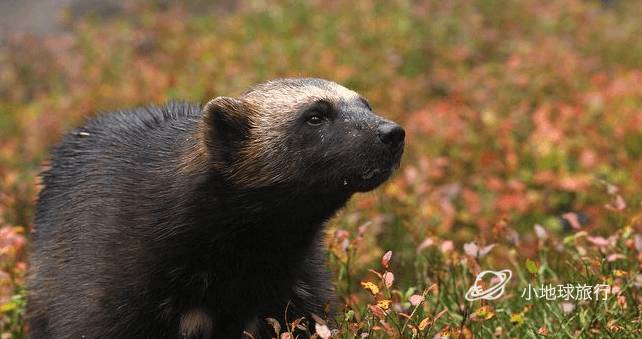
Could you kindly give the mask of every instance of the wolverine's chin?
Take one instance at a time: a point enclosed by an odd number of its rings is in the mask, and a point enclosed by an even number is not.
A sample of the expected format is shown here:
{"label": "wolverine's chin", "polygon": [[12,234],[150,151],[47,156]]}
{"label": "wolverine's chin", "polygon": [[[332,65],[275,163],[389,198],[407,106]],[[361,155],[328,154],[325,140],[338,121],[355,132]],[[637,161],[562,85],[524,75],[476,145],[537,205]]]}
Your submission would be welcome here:
{"label": "wolverine's chin", "polygon": [[355,192],[367,192],[375,189],[389,179],[389,178],[393,172],[394,166],[389,168],[374,168],[368,169],[364,171],[359,175],[353,176],[352,179],[347,179],[346,184]]}
{"label": "wolverine's chin", "polygon": [[400,165],[401,156],[403,152],[403,148],[397,152],[380,166],[372,167],[366,167],[350,178],[346,178],[343,185],[355,192],[367,192],[375,189],[389,179],[396,169],[398,169]]}

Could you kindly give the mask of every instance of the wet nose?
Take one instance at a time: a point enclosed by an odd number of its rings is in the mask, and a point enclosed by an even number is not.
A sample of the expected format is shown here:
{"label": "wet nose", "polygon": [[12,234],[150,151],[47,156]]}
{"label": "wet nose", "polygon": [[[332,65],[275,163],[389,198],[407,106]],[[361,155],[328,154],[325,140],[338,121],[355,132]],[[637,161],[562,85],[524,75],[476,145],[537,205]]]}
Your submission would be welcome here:
{"label": "wet nose", "polygon": [[378,127],[378,135],[380,139],[383,143],[388,145],[394,148],[398,147],[404,140],[405,136],[405,132],[403,128],[397,124],[390,122],[386,122]]}

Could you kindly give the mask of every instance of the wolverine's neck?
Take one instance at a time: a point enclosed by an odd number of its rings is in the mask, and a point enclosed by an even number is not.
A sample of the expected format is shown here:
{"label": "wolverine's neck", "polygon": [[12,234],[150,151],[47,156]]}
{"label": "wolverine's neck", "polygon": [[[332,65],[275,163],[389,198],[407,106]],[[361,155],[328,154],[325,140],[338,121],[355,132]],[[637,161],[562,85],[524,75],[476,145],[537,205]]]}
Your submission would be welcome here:
{"label": "wolverine's neck", "polygon": [[290,187],[286,184],[255,188],[240,188],[227,184],[219,178],[213,177],[202,186],[200,197],[204,197],[202,207],[204,211],[214,213],[221,220],[233,222],[245,221],[261,221],[275,218],[285,223],[290,220],[296,223],[310,224],[321,223],[333,216],[337,211],[345,205],[351,195],[345,192],[333,192],[305,191],[295,187]]}

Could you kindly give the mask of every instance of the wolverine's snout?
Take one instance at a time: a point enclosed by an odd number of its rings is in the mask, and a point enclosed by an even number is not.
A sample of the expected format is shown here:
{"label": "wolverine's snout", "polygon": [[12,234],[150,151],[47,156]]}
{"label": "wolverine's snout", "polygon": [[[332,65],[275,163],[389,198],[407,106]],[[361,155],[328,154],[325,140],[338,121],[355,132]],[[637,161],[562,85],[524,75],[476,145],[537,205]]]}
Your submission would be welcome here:
{"label": "wolverine's snout", "polygon": [[392,148],[393,152],[396,151],[403,146],[403,142],[405,138],[405,130],[399,125],[393,122],[386,121],[378,127],[377,132],[379,139],[385,144]]}

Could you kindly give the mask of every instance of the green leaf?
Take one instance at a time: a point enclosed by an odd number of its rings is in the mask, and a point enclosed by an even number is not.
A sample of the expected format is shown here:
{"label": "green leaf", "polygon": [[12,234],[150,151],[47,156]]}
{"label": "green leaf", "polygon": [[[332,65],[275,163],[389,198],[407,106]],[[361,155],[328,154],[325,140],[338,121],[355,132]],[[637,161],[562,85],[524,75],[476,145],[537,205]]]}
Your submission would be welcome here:
{"label": "green leaf", "polygon": [[9,302],[7,303],[6,303],[1,306],[0,307],[0,312],[2,313],[6,313],[14,310],[18,307],[17,306],[14,302]]}
{"label": "green leaf", "polygon": [[529,273],[533,274],[537,274],[539,269],[538,268],[537,264],[532,260],[531,259],[527,259],[526,262],[526,268]]}
{"label": "green leaf", "polygon": [[515,313],[517,314],[512,314],[510,318],[510,322],[516,325],[520,325],[524,323],[524,317],[522,313]]}

